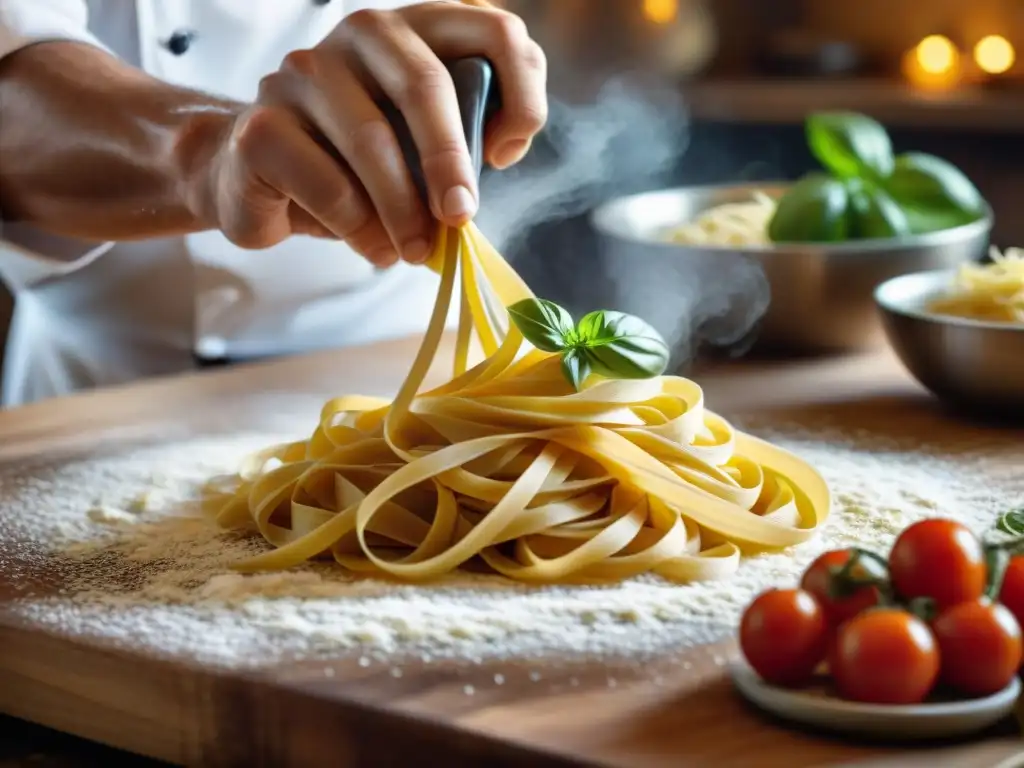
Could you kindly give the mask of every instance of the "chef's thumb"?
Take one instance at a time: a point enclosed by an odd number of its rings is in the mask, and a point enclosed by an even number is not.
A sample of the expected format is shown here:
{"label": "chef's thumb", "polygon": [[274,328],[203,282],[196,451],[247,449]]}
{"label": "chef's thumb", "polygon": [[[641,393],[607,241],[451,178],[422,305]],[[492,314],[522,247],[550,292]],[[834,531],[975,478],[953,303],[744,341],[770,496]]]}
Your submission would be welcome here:
{"label": "chef's thumb", "polygon": [[458,226],[467,222],[474,217],[479,207],[479,196],[477,180],[465,142],[456,139],[443,142],[438,141],[429,149],[421,155],[421,164],[432,214],[438,220],[450,226]]}

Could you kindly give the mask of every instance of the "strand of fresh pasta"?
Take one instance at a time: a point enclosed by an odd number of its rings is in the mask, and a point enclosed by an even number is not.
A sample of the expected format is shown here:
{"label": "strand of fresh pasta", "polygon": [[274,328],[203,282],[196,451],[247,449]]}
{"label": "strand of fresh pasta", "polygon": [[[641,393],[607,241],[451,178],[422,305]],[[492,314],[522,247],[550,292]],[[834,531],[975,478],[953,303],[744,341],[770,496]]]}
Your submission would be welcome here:
{"label": "strand of fresh pasta", "polygon": [[994,246],[991,250],[992,263],[986,265],[966,264],[959,267],[952,292],[930,303],[928,309],[934,313],[979,320],[1020,324],[1024,324],[1024,249],[1009,248],[1002,254]]}
{"label": "strand of fresh pasta", "polygon": [[[517,327],[493,317],[495,300],[503,307],[532,296],[527,286],[472,225],[441,231],[431,265],[442,277],[435,307],[418,354],[394,401],[346,395],[326,403],[310,439],[272,448],[250,458],[228,488],[209,488],[220,524],[233,528],[254,527],[272,548],[238,565],[243,570],[284,569],[326,555],[347,569],[417,581],[433,580],[475,559],[509,578],[530,582],[605,581],[651,571],[676,581],[725,577],[736,570],[742,549],[781,548],[808,540],[826,520],[831,502],[826,484],[810,466],[791,454],[736,431],[722,418],[704,409],[702,391],[694,381],[670,375],[644,380],[589,380],[580,392],[573,391],[561,374],[558,356],[528,349]],[[458,288],[461,312],[451,380],[428,391],[420,391],[444,335],[444,321]],[[475,335],[485,359],[469,368],[469,348]]]}
{"label": "strand of fresh pasta", "polygon": [[691,221],[669,228],[664,235],[669,242],[687,245],[710,245],[715,246],[768,244],[768,227],[777,207],[775,201],[764,193],[754,192],[752,200],[720,204],[702,212]]}

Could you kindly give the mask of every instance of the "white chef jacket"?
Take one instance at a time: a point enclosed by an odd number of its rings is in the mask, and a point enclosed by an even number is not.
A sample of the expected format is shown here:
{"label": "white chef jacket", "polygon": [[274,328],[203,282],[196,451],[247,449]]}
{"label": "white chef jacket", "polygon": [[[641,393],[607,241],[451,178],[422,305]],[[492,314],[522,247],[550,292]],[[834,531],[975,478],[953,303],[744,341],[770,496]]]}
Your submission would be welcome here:
{"label": "white chef jacket", "polygon": [[[87,243],[49,236],[19,223],[0,223],[0,274],[16,301],[4,351],[2,402],[7,407],[90,387],[194,368],[194,355],[240,359],[367,342],[412,334],[425,328],[437,287],[437,277],[426,268],[401,265],[378,271],[344,244],[298,236],[258,252],[239,249],[217,231],[131,243]],[[277,69],[287,52],[315,45],[348,13],[365,7],[395,7],[406,3],[371,0],[0,0],[0,58],[36,41],[71,40],[97,45],[165,81],[242,101],[253,100],[261,77]],[[190,37],[186,51],[168,44],[174,34]]]}

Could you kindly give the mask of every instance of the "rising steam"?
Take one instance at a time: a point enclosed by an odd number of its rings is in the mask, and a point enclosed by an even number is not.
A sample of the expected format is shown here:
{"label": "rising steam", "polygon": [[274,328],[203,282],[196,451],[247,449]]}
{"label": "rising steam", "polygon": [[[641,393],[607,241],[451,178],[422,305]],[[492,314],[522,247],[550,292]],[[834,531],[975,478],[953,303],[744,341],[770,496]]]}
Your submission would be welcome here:
{"label": "rising steam", "polygon": [[[528,158],[513,170],[484,176],[481,193],[483,207],[476,221],[492,241],[515,262],[516,267],[538,294],[559,302],[576,315],[597,308],[613,308],[642,316],[660,331],[673,349],[673,364],[682,365],[689,361],[702,341],[718,347],[736,345],[746,339],[768,306],[770,289],[758,263],[724,251],[719,259],[685,259],[680,253],[667,256],[657,248],[603,243],[584,220],[569,221],[611,197],[667,185],[688,147],[690,135],[689,117],[676,89],[625,77],[608,82],[591,105],[574,105],[552,102],[549,125]],[[566,222],[544,230],[542,235],[527,238],[529,232],[552,222]]]}
{"label": "rising steam", "polygon": [[642,184],[672,168],[685,153],[689,138],[688,114],[676,93],[620,78],[605,85],[592,105],[572,105],[552,100],[548,125],[527,161],[505,172],[484,177],[481,193],[485,205],[477,220],[493,242],[513,250],[531,227],[555,219],[563,219],[584,212],[622,188]]}

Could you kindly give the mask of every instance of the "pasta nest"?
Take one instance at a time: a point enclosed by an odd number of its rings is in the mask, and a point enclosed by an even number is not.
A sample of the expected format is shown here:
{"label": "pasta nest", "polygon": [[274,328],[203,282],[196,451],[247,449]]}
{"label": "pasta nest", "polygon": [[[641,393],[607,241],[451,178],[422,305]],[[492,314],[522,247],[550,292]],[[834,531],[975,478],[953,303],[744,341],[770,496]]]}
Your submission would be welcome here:
{"label": "pasta nest", "polygon": [[[669,375],[640,380],[588,379],[577,393],[561,375],[559,356],[530,348],[502,308],[533,294],[472,223],[458,229],[442,228],[430,264],[441,276],[435,308],[415,361],[394,400],[345,395],[327,402],[309,439],[271,447],[247,459],[236,477],[209,484],[207,500],[223,527],[256,530],[272,548],[236,565],[242,571],[283,569],[328,556],[349,571],[416,581],[435,579],[470,563],[521,582],[603,582],[651,572],[677,582],[726,577],[736,571],[743,552],[786,547],[809,540],[828,518],[831,500],[826,483],[812,467],[792,454],[733,428],[726,420],[706,409],[702,389],[691,379]],[[451,381],[420,391],[443,341],[445,318],[457,292],[461,307]],[[482,362],[468,366],[474,337],[484,352]]]}

